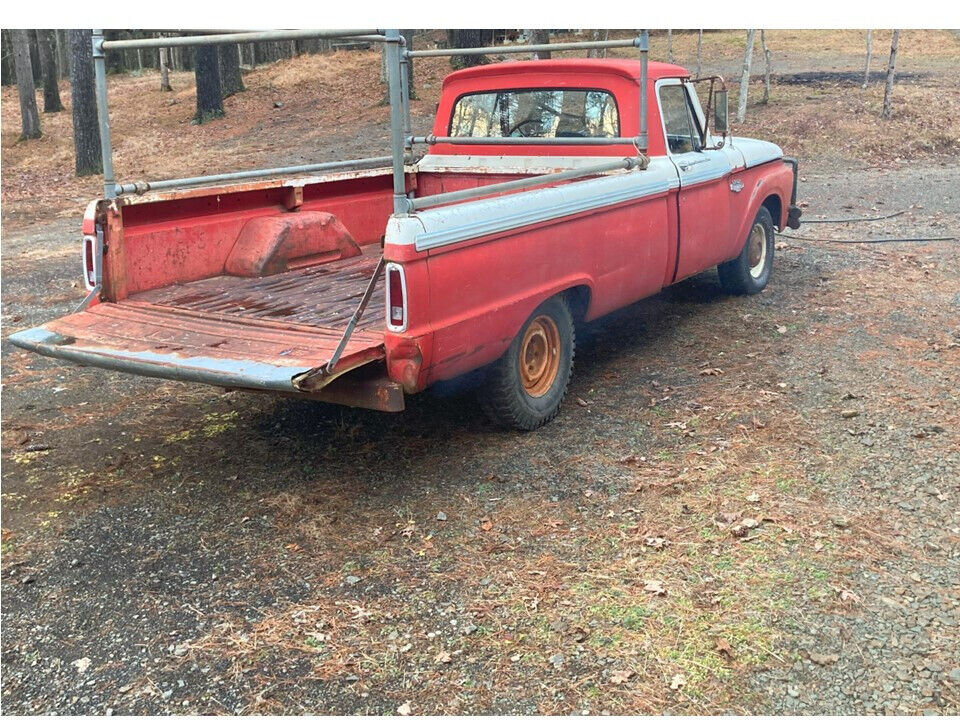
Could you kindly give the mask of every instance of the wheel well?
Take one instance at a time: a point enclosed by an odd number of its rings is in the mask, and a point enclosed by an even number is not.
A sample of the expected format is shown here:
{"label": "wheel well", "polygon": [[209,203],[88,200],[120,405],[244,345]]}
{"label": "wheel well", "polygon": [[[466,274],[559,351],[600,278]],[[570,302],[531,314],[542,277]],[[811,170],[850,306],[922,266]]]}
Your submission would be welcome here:
{"label": "wheel well", "polygon": [[782,230],[782,203],[778,195],[769,195],[763,202],[762,206],[767,208],[770,213],[773,220],[774,224],[778,229]]}
{"label": "wheel well", "polygon": [[564,293],[575,321],[579,322],[584,318],[589,307],[590,299],[590,288],[585,285],[581,285],[570,288]]}

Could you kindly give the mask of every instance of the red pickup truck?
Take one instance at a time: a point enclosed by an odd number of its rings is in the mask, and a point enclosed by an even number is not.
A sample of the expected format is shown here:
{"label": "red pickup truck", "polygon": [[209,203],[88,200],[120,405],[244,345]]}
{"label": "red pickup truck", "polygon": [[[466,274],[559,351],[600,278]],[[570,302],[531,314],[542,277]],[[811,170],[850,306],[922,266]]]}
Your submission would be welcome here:
{"label": "red pickup truck", "polygon": [[[484,367],[483,403],[496,422],[522,429],[538,428],[557,414],[570,380],[577,322],[593,320],[716,265],[721,283],[732,294],[763,291],[773,270],[774,228],[797,227],[796,163],[772,143],[726,135],[724,94],[710,95],[723,114],[704,112],[689,73],[676,65],[650,62],[642,84],[639,61],[575,59],[491,64],[454,72],[445,79],[427,154],[403,167],[410,212],[397,213],[390,167],[159,192],[137,186],[124,196],[91,202],[83,219],[83,275],[91,294],[83,310],[9,337],[16,346],[77,363],[144,375],[393,411],[404,409],[404,395]],[[642,131],[640,89],[647,87],[648,152],[640,154],[634,140]],[[556,172],[552,182],[526,188],[522,179]],[[499,182],[496,194],[478,200],[474,189]],[[580,177],[577,170],[605,161],[608,169]],[[722,137],[709,130],[708,115],[724,130]]]}

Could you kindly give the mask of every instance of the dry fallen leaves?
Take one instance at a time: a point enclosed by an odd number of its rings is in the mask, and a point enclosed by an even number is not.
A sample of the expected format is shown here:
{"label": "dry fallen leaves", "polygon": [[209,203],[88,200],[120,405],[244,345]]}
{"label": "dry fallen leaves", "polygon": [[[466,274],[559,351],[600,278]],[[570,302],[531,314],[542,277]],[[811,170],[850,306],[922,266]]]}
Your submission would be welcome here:
{"label": "dry fallen leaves", "polygon": [[452,657],[450,653],[446,651],[442,651],[435,657],[435,662],[438,664],[448,664],[452,662]]}
{"label": "dry fallen leaves", "polygon": [[719,368],[706,368],[699,371],[699,375],[704,376],[716,376],[724,374],[723,370]]}
{"label": "dry fallen leaves", "polygon": [[407,716],[411,715],[412,711],[411,706],[409,702],[405,702],[397,708],[397,714],[403,716]]}
{"label": "dry fallen leaves", "polygon": [[482,531],[487,532],[492,531],[493,523],[489,518],[485,517],[480,520],[479,526]]}
{"label": "dry fallen leaves", "polygon": [[631,670],[617,670],[611,673],[610,679],[612,683],[619,685],[629,680],[635,673]]}
{"label": "dry fallen leaves", "polygon": [[666,595],[666,590],[660,581],[656,580],[647,580],[644,585],[644,591],[659,596]]}
{"label": "dry fallen leaves", "polygon": [[670,689],[675,690],[679,690],[685,686],[686,682],[685,677],[680,673],[676,673],[672,678],[670,684]]}
{"label": "dry fallen leaves", "polygon": [[729,643],[724,638],[717,638],[715,646],[718,653],[729,660],[733,660],[733,650]]}

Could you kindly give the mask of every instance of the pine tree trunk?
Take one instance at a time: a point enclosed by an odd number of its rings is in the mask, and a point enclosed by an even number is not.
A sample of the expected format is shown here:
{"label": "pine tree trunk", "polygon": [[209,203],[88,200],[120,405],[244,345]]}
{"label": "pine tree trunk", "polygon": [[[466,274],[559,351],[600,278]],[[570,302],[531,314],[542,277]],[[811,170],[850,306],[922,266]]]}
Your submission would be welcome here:
{"label": "pine tree trunk", "polygon": [[737,122],[742,124],[745,120],[747,105],[747,99],[752,61],[753,49],[756,31],[752,29],[747,31],[747,38],[743,63],[740,81],[737,116]]}
{"label": "pine tree trunk", "polygon": [[[526,31],[528,36],[528,44],[534,45],[549,44],[549,31],[545,29],[532,29]],[[551,59],[551,51],[540,51],[531,53],[531,58],[535,60],[544,60]]]}
{"label": "pine tree trunk", "polygon": [[71,90],[71,99],[75,156],[75,171],[78,176],[83,176],[102,173],[101,143],[97,113],[93,62],[90,30],[68,30],[68,43]]}
{"label": "pine tree trunk", "polygon": [[[593,30],[591,37],[591,41],[604,41],[608,39],[609,34],[609,30]],[[587,57],[590,58],[602,58],[606,56],[606,49],[591,48],[588,52]]]}
{"label": "pine tree trunk", "polygon": [[895,68],[897,51],[900,33],[900,30],[895,29],[892,36],[890,53],[887,72],[883,103],[882,116],[885,119],[890,119],[892,110],[892,95],[895,78]]}
{"label": "pine tree trunk", "polygon": [[240,65],[240,59],[239,55],[240,49],[238,45],[220,45],[219,50],[219,68],[222,93],[224,98],[229,97],[245,90]]}
{"label": "pine tree trunk", "polygon": [[69,65],[67,49],[66,31],[59,30],[55,30],[55,40],[58,78],[62,79],[69,78]]}
{"label": "pine tree trunk", "polygon": [[[448,30],[448,39],[452,48],[467,48],[484,47],[483,42],[484,34],[482,30],[474,29]],[[479,55],[457,55],[450,58],[450,64],[457,69],[485,64],[489,62],[485,56]]]}
{"label": "pine tree trunk", "polygon": [[701,74],[702,68],[702,51],[703,29],[698,30],[697,51],[697,59],[696,72],[695,77],[699,78]]}
{"label": "pine tree trunk", "polygon": [[27,30],[17,29],[11,31],[13,43],[14,60],[20,105],[22,128],[20,139],[33,139],[41,137],[40,121],[37,106],[33,72],[30,55],[30,42]]}
{"label": "pine tree trunk", "polygon": [[219,66],[219,53],[216,46],[197,46],[195,53],[196,105],[195,124],[201,124],[224,115]]}
{"label": "pine tree trunk", "polygon": [[169,49],[165,47],[161,47],[159,50],[159,59],[161,83],[160,88],[161,92],[172,92],[172,87],[169,78],[169,68],[170,64],[169,59]]}
{"label": "pine tree trunk", "polygon": [[668,59],[669,64],[674,62],[673,47],[673,42],[672,29],[667,29]]}
{"label": "pine tree trunk", "polygon": [[55,30],[36,30],[38,48],[43,80],[43,113],[59,113],[63,108],[59,94],[58,78],[55,49]]}
{"label": "pine tree trunk", "polygon": [[866,89],[868,87],[870,74],[870,66],[872,58],[873,49],[872,30],[868,28],[866,39],[866,58],[863,85],[862,83],[862,89]]}
{"label": "pine tree trunk", "polygon": [[[407,58],[408,81],[409,95],[410,99],[417,99],[417,96],[414,81],[414,58]],[[405,42],[407,50],[414,50],[414,40],[415,30],[411,29],[400,30]]]}
{"label": "pine tree trunk", "polygon": [[766,105],[769,101],[771,78],[771,54],[765,42],[765,31],[761,29],[761,46],[765,60],[764,87],[762,103]]}

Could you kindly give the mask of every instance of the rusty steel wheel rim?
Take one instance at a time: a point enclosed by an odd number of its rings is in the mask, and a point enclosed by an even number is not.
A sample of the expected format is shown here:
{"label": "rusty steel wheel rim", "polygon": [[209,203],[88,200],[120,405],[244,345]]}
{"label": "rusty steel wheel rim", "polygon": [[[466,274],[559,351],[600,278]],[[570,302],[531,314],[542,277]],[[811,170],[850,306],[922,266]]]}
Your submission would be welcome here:
{"label": "rusty steel wheel rim", "polygon": [[766,261],[767,252],[766,231],[762,224],[756,224],[752,230],[748,242],[748,258],[749,270],[752,277],[758,278],[762,275]]}
{"label": "rusty steel wheel rim", "polygon": [[526,329],[520,345],[519,362],[521,381],[525,392],[532,397],[540,397],[546,394],[552,386],[558,374],[560,363],[560,352],[561,346],[559,329],[553,319],[544,314],[535,318]]}

